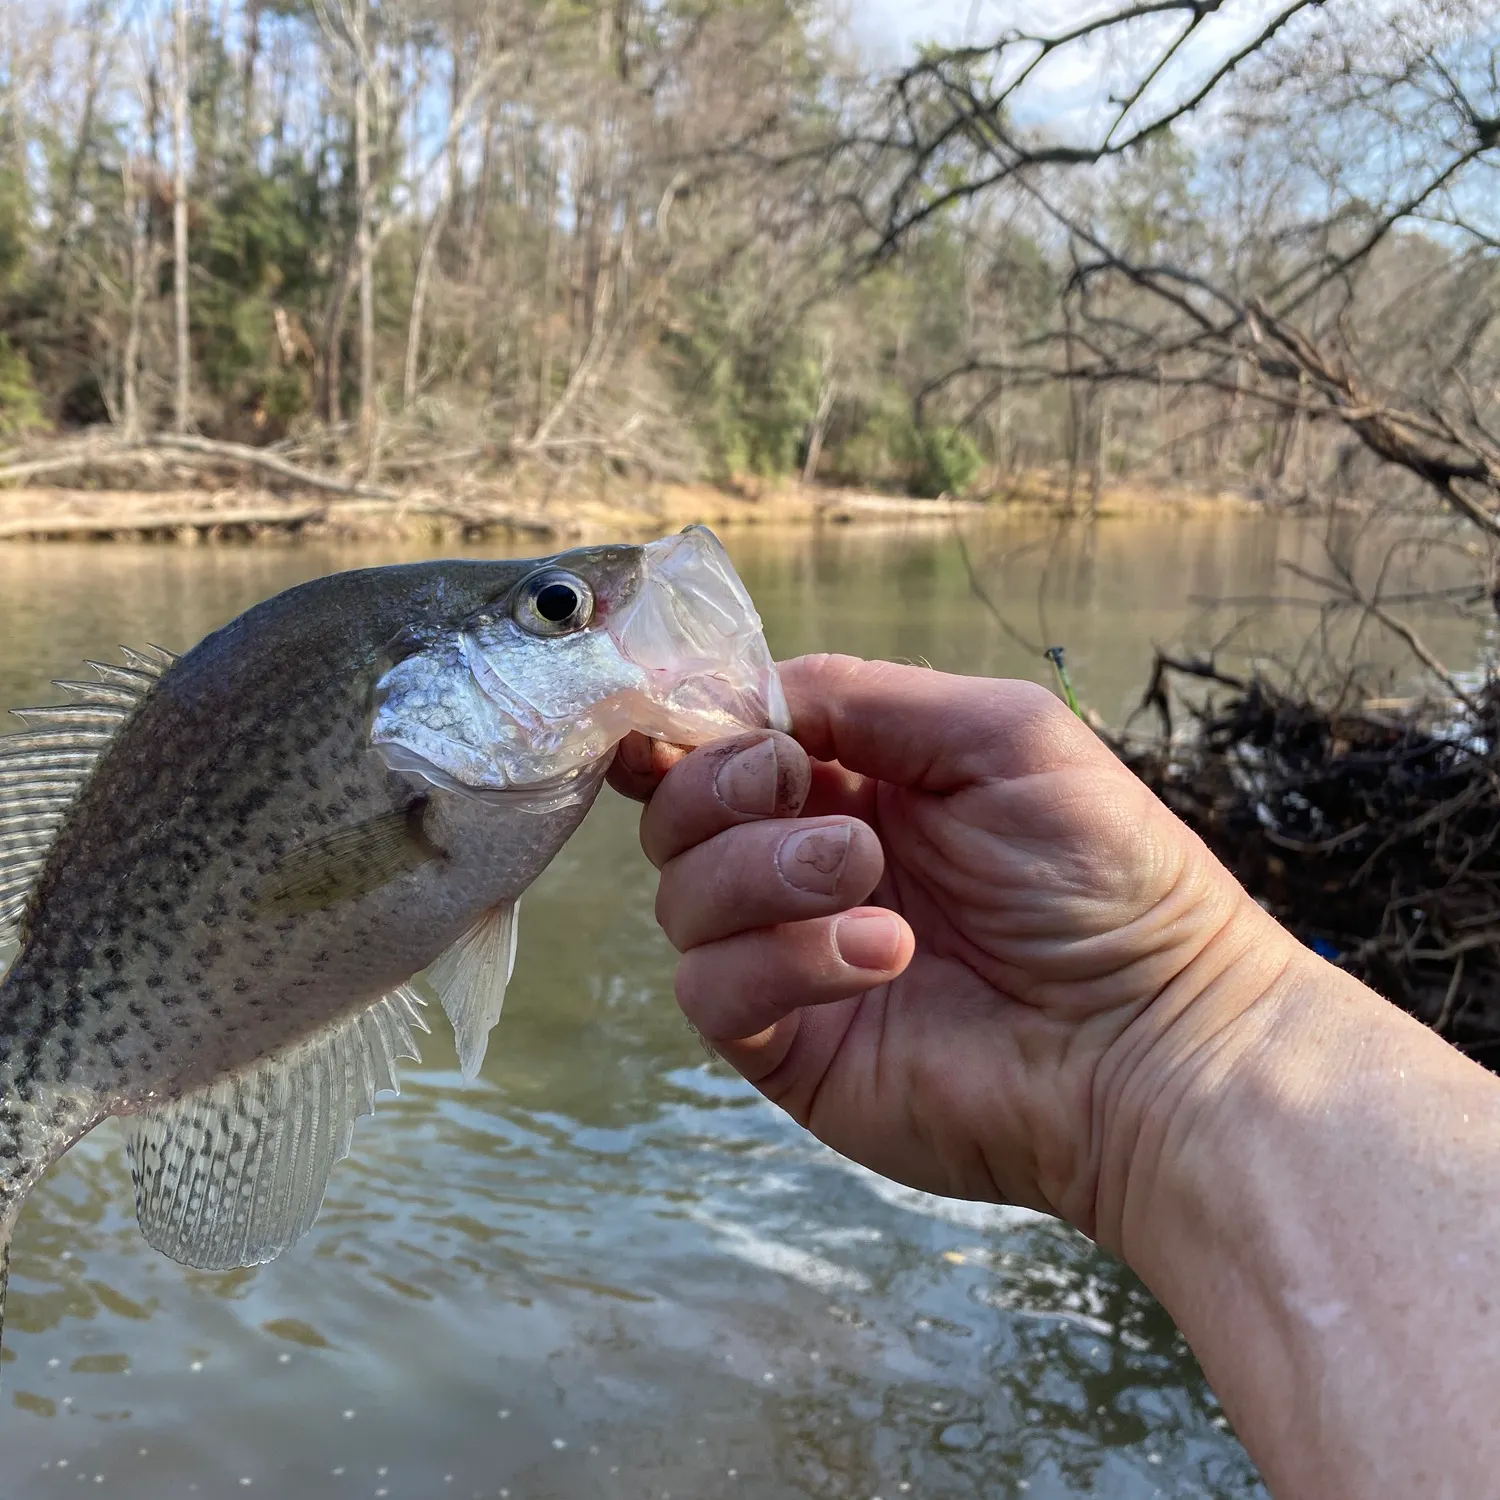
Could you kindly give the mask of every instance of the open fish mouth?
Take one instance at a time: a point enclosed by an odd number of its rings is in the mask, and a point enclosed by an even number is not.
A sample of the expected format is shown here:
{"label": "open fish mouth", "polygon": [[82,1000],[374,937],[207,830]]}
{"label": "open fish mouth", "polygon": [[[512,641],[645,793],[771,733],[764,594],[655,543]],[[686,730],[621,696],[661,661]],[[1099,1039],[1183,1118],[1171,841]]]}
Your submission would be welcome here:
{"label": "open fish mouth", "polygon": [[[583,549],[538,564],[511,597],[393,665],[378,684],[370,741],[392,769],[414,773],[434,784],[487,798],[500,796],[551,807],[572,797],[577,784],[603,769],[619,741],[632,731],[693,747],[748,729],[792,727],[780,678],[751,598],[719,540],[706,527],[694,526],[675,536],[642,546]],[[590,601],[586,625],[542,629],[526,607],[539,596],[528,584],[564,589],[575,604]]]}
{"label": "open fish mouth", "polygon": [[622,657],[646,673],[639,724],[631,726],[646,735],[696,746],[750,727],[769,727],[789,733],[792,724],[779,676],[754,605],[718,538],[706,527],[698,525],[642,548],[644,580],[634,598],[606,623]]}

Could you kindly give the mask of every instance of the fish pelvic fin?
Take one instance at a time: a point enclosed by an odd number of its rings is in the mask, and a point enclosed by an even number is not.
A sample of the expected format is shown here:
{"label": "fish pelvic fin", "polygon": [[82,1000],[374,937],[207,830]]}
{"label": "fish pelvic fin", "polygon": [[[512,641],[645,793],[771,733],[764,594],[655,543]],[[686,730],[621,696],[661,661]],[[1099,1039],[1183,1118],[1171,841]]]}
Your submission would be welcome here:
{"label": "fish pelvic fin", "polygon": [[470,1082],[478,1077],[486,1054],[490,1032],[500,1019],[505,993],[514,968],[517,946],[519,900],[494,906],[427,968],[426,983],[436,994],[454,1030],[456,1049],[463,1077]]}

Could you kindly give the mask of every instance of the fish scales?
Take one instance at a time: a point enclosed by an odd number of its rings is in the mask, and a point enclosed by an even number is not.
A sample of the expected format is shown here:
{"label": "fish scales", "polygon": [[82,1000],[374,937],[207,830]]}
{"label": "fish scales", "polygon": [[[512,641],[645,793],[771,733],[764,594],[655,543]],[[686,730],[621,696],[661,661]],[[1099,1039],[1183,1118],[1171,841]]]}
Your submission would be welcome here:
{"label": "fish scales", "polygon": [[348,1151],[354,1120],[396,1083],[396,1057],[414,1056],[422,999],[407,983],[423,971],[453,1023],[465,1076],[477,1074],[514,959],[516,902],[588,812],[617,739],[633,728],[697,744],[738,727],[785,722],[785,708],[754,609],[717,542],[701,528],[659,544],[582,549],[539,561],[447,561],[368,569],[312,581],[251,609],[182,656],[126,651],[127,666],[96,665],[103,693],[69,683],[80,710],[27,713],[42,730],[12,741],[10,778],[0,789],[0,834],[27,830],[31,804],[71,793],[57,828],[0,849],[0,889],[28,881],[18,955],[0,981],[0,1299],[13,1227],[26,1193],[53,1159],[106,1116],[124,1115],[141,1227],[155,1246],[195,1266],[251,1265],[272,1257],[312,1224],[331,1165]]}
{"label": "fish scales", "polygon": [[[587,809],[586,802],[543,817],[529,839],[505,836],[504,812],[468,798],[440,822],[457,836],[448,854],[474,873],[461,898],[410,880],[299,921],[256,910],[260,885],[289,848],[318,832],[410,806],[425,795],[369,754],[363,735],[381,650],[400,630],[472,612],[526,570],[523,564],[447,564],[339,575],[271,600],[210,638],[169,672],[115,738],[64,825],[31,903],[22,951],[0,985],[0,1121],[0,1158],[34,1158],[40,1125],[30,1107],[44,1097],[74,1125],[105,1115],[128,1094],[178,1093],[265,1055],[296,1032],[343,1014],[412,975],[459,936],[477,893],[486,906],[528,884]],[[0,1181],[0,1206],[31,1184]],[[310,604],[329,628],[307,629]]]}

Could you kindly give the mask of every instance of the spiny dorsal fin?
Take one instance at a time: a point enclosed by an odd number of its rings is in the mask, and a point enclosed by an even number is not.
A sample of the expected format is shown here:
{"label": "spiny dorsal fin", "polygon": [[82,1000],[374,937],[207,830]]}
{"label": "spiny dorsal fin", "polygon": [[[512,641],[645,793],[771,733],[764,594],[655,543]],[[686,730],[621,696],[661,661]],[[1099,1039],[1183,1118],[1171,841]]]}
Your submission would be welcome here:
{"label": "spiny dorsal fin", "polygon": [[0,942],[17,933],[27,900],[68,811],[112,738],[178,657],[155,645],[142,652],[121,647],[128,666],[89,662],[98,682],[57,682],[74,700],[50,707],[13,710],[28,726],[19,733],[0,737]]}
{"label": "spiny dorsal fin", "polygon": [[425,976],[453,1026],[458,1057],[464,1078],[471,1081],[477,1077],[486,1054],[489,1033],[500,1018],[505,992],[514,967],[518,929],[518,901],[494,907],[429,966]]}
{"label": "spiny dorsal fin", "polygon": [[139,1225],[150,1245],[177,1261],[207,1271],[267,1263],[301,1237],[315,1222],[333,1166],[349,1154],[356,1119],[374,1110],[377,1091],[398,1091],[397,1058],[420,1059],[412,1029],[426,1030],[417,993],[405,985],[370,1008],[217,1083],[125,1120]]}

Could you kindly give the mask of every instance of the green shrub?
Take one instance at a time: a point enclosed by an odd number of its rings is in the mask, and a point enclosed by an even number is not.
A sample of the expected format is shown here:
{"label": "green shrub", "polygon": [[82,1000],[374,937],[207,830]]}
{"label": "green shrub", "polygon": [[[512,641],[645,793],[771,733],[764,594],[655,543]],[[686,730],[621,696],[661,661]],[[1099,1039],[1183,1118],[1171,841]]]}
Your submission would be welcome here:
{"label": "green shrub", "polygon": [[5,335],[0,334],[0,435],[11,439],[43,424],[42,408],[29,363],[24,355],[15,349]]}
{"label": "green shrub", "polygon": [[952,426],[931,426],[916,431],[909,487],[912,494],[926,498],[934,498],[946,494],[961,494],[975,480],[983,465],[983,458],[975,442],[964,431]]}

